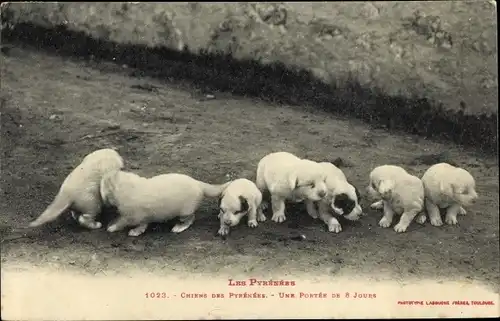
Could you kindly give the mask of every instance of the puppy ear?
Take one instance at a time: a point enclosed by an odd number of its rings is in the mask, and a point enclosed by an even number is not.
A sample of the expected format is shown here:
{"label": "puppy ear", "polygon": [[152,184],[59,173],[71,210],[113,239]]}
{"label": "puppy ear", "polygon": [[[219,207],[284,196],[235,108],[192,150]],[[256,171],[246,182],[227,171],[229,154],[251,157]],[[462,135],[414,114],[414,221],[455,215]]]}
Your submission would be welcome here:
{"label": "puppy ear", "polygon": [[392,193],[392,189],[393,189],[395,184],[394,181],[390,180],[383,180],[379,185],[379,192],[383,198],[390,198]]}
{"label": "puppy ear", "polygon": [[239,196],[239,199],[241,204],[241,208],[240,210],[241,212],[248,211],[249,207],[248,201],[243,196]]}

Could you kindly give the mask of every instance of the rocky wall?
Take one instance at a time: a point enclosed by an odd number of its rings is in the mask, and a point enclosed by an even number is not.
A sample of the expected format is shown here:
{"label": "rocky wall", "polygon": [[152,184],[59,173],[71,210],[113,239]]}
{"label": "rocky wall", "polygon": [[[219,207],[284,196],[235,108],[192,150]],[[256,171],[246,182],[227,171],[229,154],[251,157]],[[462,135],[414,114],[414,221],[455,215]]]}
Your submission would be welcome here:
{"label": "rocky wall", "polygon": [[465,114],[486,115],[497,114],[498,69],[497,64],[496,6],[488,1],[465,2],[461,1],[420,2],[241,3],[54,3],[2,3],[2,26],[15,30],[18,24],[28,23],[47,28],[63,26],[68,30],[81,32],[93,38],[123,44],[127,43],[166,48],[193,53],[224,53],[238,60],[250,59],[266,65],[276,62],[281,63],[291,70],[300,69],[308,71],[323,83],[339,88],[349,80],[364,88],[375,88],[389,96],[426,99],[437,105]]}

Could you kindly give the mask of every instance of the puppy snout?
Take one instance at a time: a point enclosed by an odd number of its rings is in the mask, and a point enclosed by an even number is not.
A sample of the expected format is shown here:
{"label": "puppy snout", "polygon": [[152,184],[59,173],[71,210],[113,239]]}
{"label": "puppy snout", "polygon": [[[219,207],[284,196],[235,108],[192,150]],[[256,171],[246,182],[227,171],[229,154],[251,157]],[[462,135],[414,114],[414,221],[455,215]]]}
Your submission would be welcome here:
{"label": "puppy snout", "polygon": [[223,221],[225,225],[230,226],[232,222],[231,221],[230,219],[226,219]]}
{"label": "puppy snout", "polygon": [[318,192],[318,196],[322,198],[324,198],[326,195],[327,194],[326,191],[321,190],[321,191]]}

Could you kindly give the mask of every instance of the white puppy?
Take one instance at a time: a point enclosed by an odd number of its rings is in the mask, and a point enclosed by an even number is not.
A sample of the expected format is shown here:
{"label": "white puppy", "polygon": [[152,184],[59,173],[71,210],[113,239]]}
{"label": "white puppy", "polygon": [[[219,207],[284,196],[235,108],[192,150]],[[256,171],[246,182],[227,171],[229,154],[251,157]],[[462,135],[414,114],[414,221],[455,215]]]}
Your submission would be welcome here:
{"label": "white puppy", "polygon": [[309,200],[305,201],[308,214],[314,218],[319,218],[327,225],[330,232],[338,233],[342,231],[342,227],[336,218],[330,214],[330,208],[336,214],[342,216],[348,220],[355,221],[361,217],[362,213],[362,209],[359,204],[360,194],[356,187],[349,183],[343,171],[331,163],[327,162],[321,162],[320,165],[326,175],[327,196],[321,200],[317,202]]}
{"label": "white puppy", "polygon": [[275,152],[265,156],[259,161],[257,170],[256,181],[257,188],[263,193],[267,190],[271,196],[271,202],[273,215],[272,220],[279,223],[286,221],[285,208],[285,200],[289,200],[295,202],[300,202],[305,200],[318,201],[325,197],[327,190],[325,182],[326,176],[323,172],[323,168],[316,162],[309,160],[300,158],[288,152]]}
{"label": "white puppy", "polygon": [[266,220],[265,216],[262,212],[261,206],[262,198],[262,194],[253,181],[243,178],[232,181],[222,193],[219,202],[219,206],[220,212],[218,217],[220,220],[220,227],[218,234],[223,236],[228,234],[231,226],[232,227],[236,226],[244,216],[248,214],[248,226],[254,228],[258,226],[258,221],[262,222]]}
{"label": "white puppy", "polygon": [[[466,170],[446,163],[440,163],[432,166],[426,171],[422,177],[425,193],[425,206],[431,222],[432,226],[440,226],[443,224],[440,213],[440,208],[446,209],[445,222],[450,225],[454,225],[458,223],[457,218],[457,214],[465,215],[467,211],[463,208],[473,205],[478,197],[475,185],[475,181],[471,174]],[[425,222],[425,214],[423,214],[421,219]]]}
{"label": "white puppy", "polygon": [[424,189],[422,181],[417,177],[408,173],[402,167],[391,165],[383,165],[375,168],[370,174],[370,184],[367,188],[368,194],[373,198],[382,200],[372,204],[371,208],[379,208],[382,201],[384,213],[382,218],[379,222],[380,226],[385,228],[390,226],[392,222],[394,214],[402,215],[394,230],[399,233],[405,232],[413,219],[424,209]]}
{"label": "white puppy", "polygon": [[195,219],[195,213],[202,201],[206,197],[219,197],[223,190],[228,186],[230,182],[219,185],[214,185],[202,182],[184,174],[172,173],[155,176],[151,178],[146,178],[130,172],[118,171],[104,176],[101,185],[101,193],[103,200],[117,208],[119,215],[118,219],[107,228],[107,232],[115,232],[129,226],[137,226],[129,231],[128,236],[138,236],[144,233],[149,223],[156,222],[164,222],[179,217],[180,222],[172,228],[172,232],[179,233],[191,226]]}
{"label": "white puppy", "polygon": [[29,227],[35,227],[54,220],[69,208],[72,211],[73,217],[76,217],[73,211],[79,212],[81,214],[77,219],[80,225],[90,229],[97,229],[102,227],[102,223],[95,221],[96,216],[101,212],[101,208],[103,204],[100,195],[100,183],[102,178],[106,173],[120,170],[124,167],[124,162],[121,156],[113,149],[102,149],[93,152],[84,157],[82,161],[66,178],[63,182],[54,200],[40,216],[29,224]]}

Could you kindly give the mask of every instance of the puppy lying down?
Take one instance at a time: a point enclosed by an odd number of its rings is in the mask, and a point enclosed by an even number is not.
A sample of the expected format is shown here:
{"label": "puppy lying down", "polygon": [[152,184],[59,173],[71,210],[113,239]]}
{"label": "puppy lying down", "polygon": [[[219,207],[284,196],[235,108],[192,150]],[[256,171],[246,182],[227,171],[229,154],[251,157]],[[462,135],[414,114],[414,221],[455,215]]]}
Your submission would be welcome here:
{"label": "puppy lying down", "polygon": [[253,181],[243,178],[232,181],[222,193],[219,202],[219,206],[220,212],[218,217],[220,220],[220,227],[218,234],[223,236],[229,234],[230,228],[236,226],[244,216],[248,214],[248,226],[254,228],[258,226],[258,221],[262,222],[266,220],[265,216],[262,212],[261,204],[262,200],[262,194]]}
{"label": "puppy lying down", "polygon": [[256,184],[259,190],[263,193],[267,191],[271,194],[272,218],[274,222],[280,223],[286,221],[285,208],[285,200],[300,202],[305,200],[318,201],[325,197],[327,190],[325,182],[326,175],[323,172],[323,168],[319,163],[309,160],[300,158],[288,152],[275,152],[264,156],[258,163],[256,178]]}
{"label": "puppy lying down", "polygon": [[[36,227],[54,220],[67,210],[70,209],[74,218],[83,226],[90,229],[97,229],[102,227],[102,223],[95,221],[97,215],[101,212],[102,202],[100,194],[100,183],[102,178],[106,173],[119,170],[123,168],[124,162],[121,156],[114,149],[101,149],[93,152],[84,157],[82,161],[64,180],[54,200],[40,216],[29,224],[29,227]],[[82,214],[76,218],[75,212]]]}
{"label": "puppy lying down", "polygon": [[219,185],[214,185],[203,182],[183,174],[172,173],[155,176],[151,178],[142,177],[134,173],[123,171],[118,171],[105,175],[101,183],[101,194],[104,201],[117,208],[119,215],[118,219],[107,228],[108,233],[121,230],[128,226],[137,226],[129,231],[128,236],[138,236],[144,233],[149,223],[156,222],[164,222],[178,217],[181,221],[172,228],[172,232],[179,233],[191,226],[195,219],[195,213],[203,199],[207,197],[219,197],[223,190],[228,186],[230,182]]}
{"label": "puppy lying down", "polygon": [[342,231],[342,227],[336,218],[330,212],[331,209],[336,215],[340,215],[349,220],[354,221],[358,220],[363,213],[360,204],[359,206],[360,195],[359,191],[352,185],[348,181],[343,171],[331,163],[327,162],[322,162],[318,164],[323,168],[323,172],[326,176],[327,196],[321,200],[316,202],[309,200],[305,201],[308,214],[314,218],[320,218],[327,226],[330,232],[338,233]]}
{"label": "puppy lying down", "polygon": [[371,198],[382,200],[372,204],[371,207],[379,209],[382,203],[384,214],[378,225],[385,228],[390,226],[392,222],[394,214],[402,215],[399,221],[394,227],[394,230],[399,233],[405,232],[413,219],[424,209],[424,189],[422,181],[417,177],[408,173],[402,167],[391,165],[384,165],[374,168],[370,174],[370,183],[367,190]]}
{"label": "puppy lying down", "polygon": [[[431,222],[432,226],[440,226],[443,224],[440,213],[440,208],[446,209],[445,222],[450,225],[454,225],[458,223],[457,218],[457,214],[465,215],[467,211],[463,208],[473,205],[478,197],[473,176],[467,170],[445,163],[440,163],[432,166],[426,171],[422,177],[425,193],[425,206]],[[425,213],[419,216],[421,221],[425,222],[426,218]]]}

